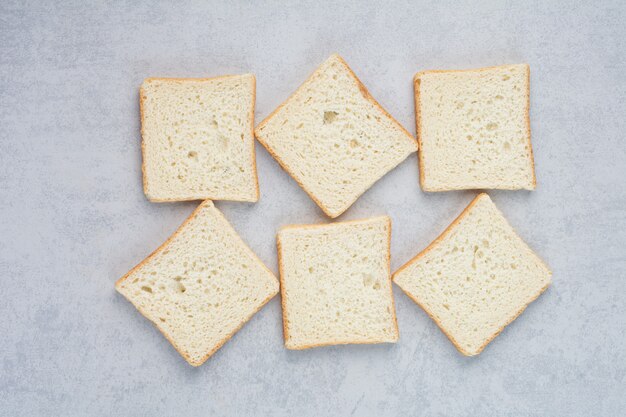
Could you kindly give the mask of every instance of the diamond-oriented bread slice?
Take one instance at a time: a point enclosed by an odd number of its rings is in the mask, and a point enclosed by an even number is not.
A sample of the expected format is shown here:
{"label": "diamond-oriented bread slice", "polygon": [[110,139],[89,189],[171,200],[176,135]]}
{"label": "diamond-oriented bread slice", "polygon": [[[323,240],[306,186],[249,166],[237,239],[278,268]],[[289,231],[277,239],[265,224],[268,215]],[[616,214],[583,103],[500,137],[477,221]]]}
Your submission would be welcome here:
{"label": "diamond-oriented bread slice", "polygon": [[426,311],[462,354],[470,356],[479,354],[487,345],[492,340],[550,285],[551,272],[535,253],[526,245],[509,224],[486,193],[477,196],[453,223],[433,243],[393,274],[393,280],[409,297]]}
{"label": "diamond-oriented bread slice", "polygon": [[255,202],[259,197],[255,158],[253,129],[255,101],[255,76],[250,74],[201,79],[150,78],[145,80],[140,89],[140,96],[144,192],[150,201],[161,202],[208,199]]}
{"label": "diamond-oriented bread slice", "polygon": [[322,225],[301,225],[284,227],[278,234],[277,240],[280,274],[285,346],[289,349],[303,349],[326,345],[395,342],[399,339],[390,276],[390,244],[391,222],[388,216]]}
{"label": "diamond-oriented bread slice", "polygon": [[416,119],[419,145],[420,183],[424,191],[441,191],[471,189],[535,189],[536,183],[531,142],[529,111],[530,72],[528,64],[520,64],[459,71],[426,71],[418,73],[414,78]]}
{"label": "diamond-oriented bread slice", "polygon": [[134,268],[116,283],[116,290],[126,297],[147,319],[151,320],[183,357],[193,366],[199,366],[218,349],[278,292],[278,282],[276,278],[247,246],[212,202],[208,200],[203,202],[169,239],[146,259]]}
{"label": "diamond-oriented bread slice", "polygon": [[360,195],[417,149],[417,143],[413,137],[378,104],[341,57],[335,54],[329,58],[278,108],[256,127],[255,133],[258,140],[329,217],[338,217],[357,200]]}

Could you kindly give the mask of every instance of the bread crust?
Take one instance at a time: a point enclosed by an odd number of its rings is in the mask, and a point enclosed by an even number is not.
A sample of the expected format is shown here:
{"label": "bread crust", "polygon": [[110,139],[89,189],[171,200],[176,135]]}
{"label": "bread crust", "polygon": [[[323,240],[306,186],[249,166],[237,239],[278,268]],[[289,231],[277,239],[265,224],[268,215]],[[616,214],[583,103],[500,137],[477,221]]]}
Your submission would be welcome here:
{"label": "bread crust", "polygon": [[[277,246],[279,270],[279,276],[280,283],[284,341],[285,347],[290,350],[303,350],[318,347],[338,345],[357,344],[367,344],[396,343],[399,338],[399,330],[398,326],[394,300],[392,279],[390,271],[390,259],[391,229],[392,225],[390,216],[385,215],[373,217],[353,220],[337,223],[333,223],[289,225],[282,227],[277,235]],[[374,340],[370,341],[337,341],[297,346],[288,346],[289,335],[287,323],[285,286],[284,285],[284,268],[282,260],[282,247],[280,237],[281,232],[285,230],[296,229],[316,229],[323,228],[337,224],[351,224],[360,223],[366,220],[377,220],[385,217],[388,226],[387,241],[387,251],[386,255],[390,294],[392,306],[392,314],[395,332],[395,339],[383,342]]]}
{"label": "bread crust", "polygon": [[[392,281],[414,302],[435,322],[440,329],[453,344],[459,352],[466,356],[474,356],[480,354],[484,348],[508,326],[512,322],[534,301],[550,286],[550,281],[534,295],[530,299],[527,303],[522,306],[516,313],[478,348],[476,352],[469,352],[463,348],[449,332],[445,328],[442,324],[427,307],[407,291],[399,284],[395,280],[397,275],[418,260],[424,256],[450,234],[463,219],[467,216],[470,211],[481,199],[486,198],[490,199],[487,193],[479,193],[471,202],[441,234],[423,250],[399,268],[392,276]],[[536,255],[538,259],[548,272],[550,277],[552,273],[545,263]]]}
{"label": "bread crust", "polygon": [[143,87],[143,83],[139,90],[140,99],[139,101],[140,107],[141,135],[142,139],[141,143],[142,159],[142,181],[144,193],[150,202],[157,203],[177,202],[182,201],[212,200],[246,202],[257,202],[260,197],[260,192],[256,162],[255,146],[254,121],[256,98],[256,78],[254,74],[247,73],[238,75],[232,74],[206,78],[182,78],[150,77],[145,79],[144,83],[154,81],[194,81],[198,82],[246,76],[250,76],[252,80],[252,104],[249,117],[250,119],[250,126],[251,140],[250,149],[256,194],[251,198],[246,197],[242,198],[235,197],[226,199],[213,195],[198,195],[194,197],[162,199],[151,197],[148,191],[148,186],[146,172],[145,133],[144,126],[144,111],[145,101]]}
{"label": "bread crust", "polygon": [[[171,242],[200,212],[204,207],[209,206],[217,211],[217,213],[223,217],[220,211],[216,208],[211,200],[204,200],[192,213],[177,229],[173,234],[169,237],[156,249],[142,261],[134,267],[122,277],[116,281],[115,286],[116,290],[125,298],[147,319],[157,328],[183,358],[192,366],[197,367],[201,365],[218,350],[229,340],[263,307],[278,293],[278,289],[260,303],[258,307],[246,318],[230,333],[226,336],[211,350],[207,353],[198,361],[194,361],[187,352],[172,339],[166,330],[161,327],[159,322],[153,320],[143,311],[139,305],[125,295],[121,290],[121,286],[124,281],[136,271],[157,255],[167,248]],[[252,250],[250,250],[253,256],[272,276],[274,275]],[[247,248],[248,246],[236,232],[235,235]],[[223,219],[228,223],[227,219]]]}
{"label": "bread crust", "polygon": [[[304,85],[305,85],[320,71],[320,66],[309,75],[303,83],[299,85],[294,92],[265,118],[257,126],[254,130],[256,138],[274,159],[278,162],[282,169],[288,173],[305,192],[320,208],[328,217],[335,218],[344,213],[365,191],[357,196],[351,204],[339,213],[333,212],[309,191],[282,159],[271,148],[261,135],[261,131],[270,120],[284,107],[288,104]],[[414,152],[417,151],[418,145],[417,140],[394,118],[374,99],[364,85],[348,65],[344,59],[338,54],[334,52],[327,60],[334,56],[345,67],[350,75],[356,82],[363,97],[369,101],[396,125],[400,128],[400,130],[410,138],[416,145]],[[402,162],[401,160],[396,166]]]}
{"label": "bread crust", "polygon": [[[504,64],[506,65],[493,66],[471,69],[449,70],[431,70],[421,71],[416,73],[413,80],[414,88],[414,100],[416,121],[416,133],[418,144],[419,173],[420,185],[423,191],[431,192],[470,190],[475,188],[437,188],[425,186],[424,177],[423,145],[421,137],[421,108],[420,95],[421,77],[426,74],[433,73],[481,72],[497,69],[517,64]],[[525,115],[527,130],[527,142],[529,150],[532,175],[532,190],[536,189],[536,175],[535,170],[534,157],[531,140],[530,117],[530,69],[529,64],[523,64],[526,69],[527,86],[526,93],[526,102]],[[520,188],[499,187],[493,189],[506,190],[519,190]]]}

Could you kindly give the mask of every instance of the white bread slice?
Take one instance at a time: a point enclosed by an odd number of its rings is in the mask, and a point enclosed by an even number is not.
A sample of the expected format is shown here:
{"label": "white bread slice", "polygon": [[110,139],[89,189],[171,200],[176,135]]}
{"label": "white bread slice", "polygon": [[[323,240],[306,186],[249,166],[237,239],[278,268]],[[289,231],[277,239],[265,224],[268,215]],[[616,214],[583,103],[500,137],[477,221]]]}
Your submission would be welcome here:
{"label": "white bread slice", "polygon": [[462,354],[470,356],[479,354],[486,346],[493,339],[549,286],[551,273],[549,269],[515,232],[486,193],[477,196],[453,223],[432,243],[422,252],[394,273],[393,280],[409,297],[426,311]]}
{"label": "white bread slice", "polygon": [[428,71],[417,73],[414,79],[416,118],[419,145],[420,183],[424,191],[440,191],[470,189],[524,189],[531,190],[536,187],[532,149],[530,139],[529,102],[529,65],[521,64],[457,71]]}
{"label": "white bread slice", "polygon": [[365,87],[339,55],[334,54],[323,63],[292,95],[261,123],[257,126],[255,133],[258,140],[329,217],[338,217],[357,200],[360,195],[417,149],[416,140],[374,100]]}
{"label": "white bread slice", "polygon": [[209,199],[256,202],[259,197],[258,183],[256,170],[253,132],[255,100],[255,76],[250,74],[202,79],[182,79],[150,78],[145,80],[140,89],[140,96],[144,192],[150,201],[157,202]]}
{"label": "white bread slice", "polygon": [[278,292],[278,282],[275,277],[246,245],[212,202],[204,201],[166,242],[116,283],[116,289],[123,295],[147,318],[152,321],[183,357],[193,366],[199,366],[218,349]]}
{"label": "white bread slice", "polygon": [[277,240],[280,274],[285,346],[289,349],[303,349],[326,345],[395,342],[399,339],[390,276],[390,245],[391,223],[388,216],[322,225],[300,225],[284,227],[278,234]]}

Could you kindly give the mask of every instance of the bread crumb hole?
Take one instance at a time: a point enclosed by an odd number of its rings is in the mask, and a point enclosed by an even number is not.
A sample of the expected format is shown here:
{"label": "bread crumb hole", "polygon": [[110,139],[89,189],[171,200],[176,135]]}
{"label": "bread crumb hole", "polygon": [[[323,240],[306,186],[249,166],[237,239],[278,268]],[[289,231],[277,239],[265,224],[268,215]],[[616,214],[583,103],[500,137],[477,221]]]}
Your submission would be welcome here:
{"label": "bread crumb hole", "polygon": [[495,99],[500,100],[502,100],[504,97],[501,95],[497,95],[496,94]]}
{"label": "bread crumb hole", "polygon": [[449,311],[450,307],[449,305],[444,303],[443,306],[447,311],[448,309]]}
{"label": "bread crumb hole", "polygon": [[333,111],[325,111],[323,116],[324,124],[329,124],[335,121],[335,120],[338,115],[338,113]]}
{"label": "bread crumb hole", "polygon": [[197,152],[193,151],[189,151],[187,156],[189,157],[187,158],[197,159],[197,154],[198,156]]}
{"label": "bread crumb hole", "polygon": [[510,76],[508,75],[503,75],[502,80],[506,81],[510,79]]}
{"label": "bread crumb hole", "polygon": [[353,148],[357,147],[359,143],[358,142],[357,140],[353,139],[350,142],[350,147]]}
{"label": "bread crumb hole", "polygon": [[313,267],[309,267],[308,269],[309,273],[313,274],[312,273],[314,272],[314,268]]}
{"label": "bread crumb hole", "polygon": [[152,293],[152,288],[148,286],[142,286],[141,289],[146,292],[151,293]]}
{"label": "bread crumb hole", "polygon": [[511,146],[509,142],[504,142],[503,146],[505,150],[510,150],[511,148]]}
{"label": "bread crumb hole", "polygon": [[165,318],[159,317],[159,318],[161,322],[165,322],[167,320]]}
{"label": "bread crumb hole", "polygon": [[486,129],[490,131],[496,130],[498,128],[498,124],[493,122],[487,124]]}
{"label": "bread crumb hole", "polygon": [[220,145],[223,150],[227,150],[228,148],[228,137],[227,139],[224,135],[220,135],[219,138]]}

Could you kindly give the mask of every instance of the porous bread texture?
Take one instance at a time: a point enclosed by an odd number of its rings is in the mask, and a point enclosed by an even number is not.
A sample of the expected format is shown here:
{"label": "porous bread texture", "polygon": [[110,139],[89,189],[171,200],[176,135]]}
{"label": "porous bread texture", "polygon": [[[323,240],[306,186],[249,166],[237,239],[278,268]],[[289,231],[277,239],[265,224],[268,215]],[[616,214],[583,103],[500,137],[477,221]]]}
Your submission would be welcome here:
{"label": "porous bread texture", "polygon": [[150,78],[145,80],[140,89],[144,191],[150,201],[159,202],[208,199],[255,202],[259,197],[258,183],[256,170],[253,132],[255,99],[255,76],[250,74],[203,79],[182,79]]}
{"label": "porous bread texture", "polygon": [[116,289],[130,301],[145,317],[152,321],[183,357],[193,366],[199,366],[220,347],[267,302],[278,292],[278,282],[275,277],[246,245],[212,202],[208,200],[203,202],[173,235],[158,249],[116,283]]}
{"label": "porous bread texture", "polygon": [[390,276],[390,246],[391,223],[388,216],[324,225],[305,225],[291,226],[281,229],[277,237],[280,274],[285,346],[289,349],[303,349],[326,345],[395,342],[399,339]]}
{"label": "porous bread texture", "polygon": [[520,64],[459,71],[427,71],[416,74],[414,81],[417,131],[419,144],[420,182],[424,191],[441,191],[471,189],[522,189],[533,190],[536,185],[532,149],[530,139],[529,104],[529,65]]}
{"label": "porous bread texture", "polygon": [[515,232],[487,194],[479,194],[454,222],[426,249],[394,273],[393,280],[412,299],[426,311],[462,354],[469,356],[476,355],[550,285],[551,271]]}
{"label": "porous bread texture", "polygon": [[335,54],[329,58],[278,108],[256,127],[255,133],[258,140],[329,217],[337,217],[350,207],[368,188],[417,149],[417,143],[413,137],[378,104],[340,56]]}

